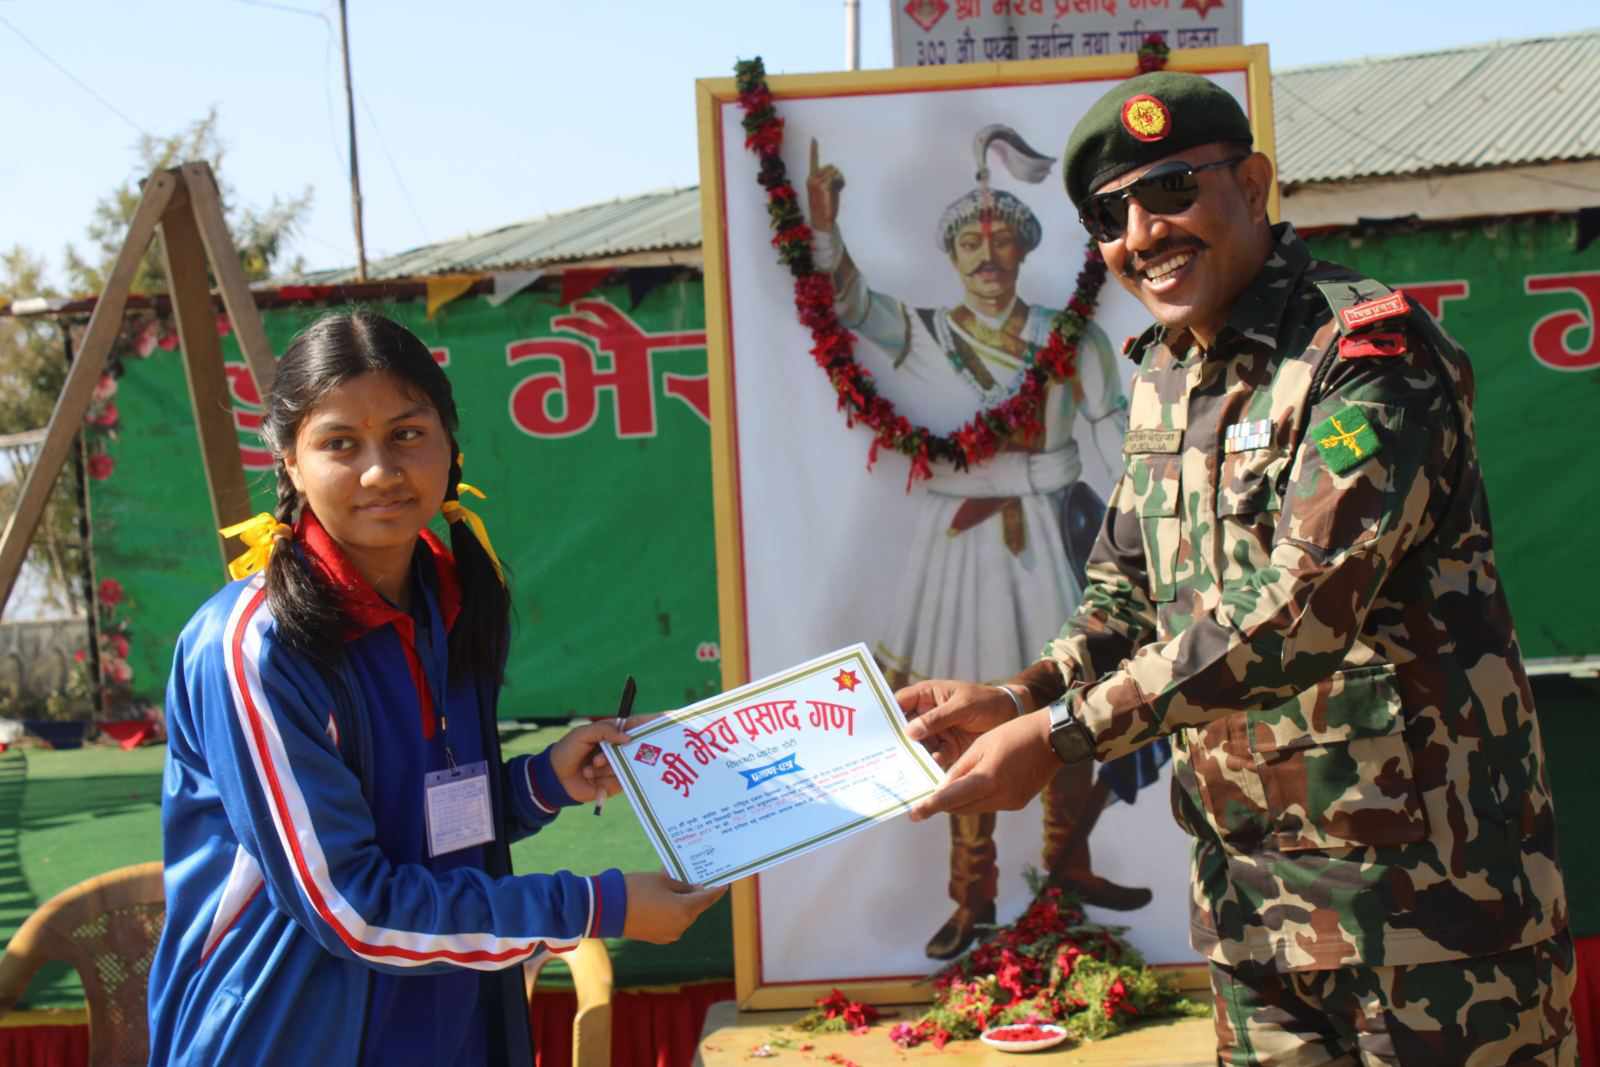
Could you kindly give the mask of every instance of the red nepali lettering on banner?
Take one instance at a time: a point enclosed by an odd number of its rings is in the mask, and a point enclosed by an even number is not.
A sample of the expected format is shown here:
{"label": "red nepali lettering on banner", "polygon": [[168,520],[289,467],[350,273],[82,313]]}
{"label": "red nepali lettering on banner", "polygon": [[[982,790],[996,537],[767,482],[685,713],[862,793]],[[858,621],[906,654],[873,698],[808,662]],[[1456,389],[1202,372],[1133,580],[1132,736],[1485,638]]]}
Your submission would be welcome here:
{"label": "red nepali lettering on banner", "polygon": [[245,442],[251,440],[261,442],[260,432],[263,421],[262,402],[253,377],[245,365],[228,363],[224,367],[233,406],[232,414],[236,430],[241,436],[239,448],[241,462],[245,470],[257,471],[274,469],[275,464],[272,452],[264,447],[254,447]]}
{"label": "red nepali lettering on banner", "polygon": [[[632,318],[603,300],[579,300],[573,306],[574,313],[558,316],[550,323],[554,329],[579,334],[595,347],[566,338],[540,338],[514,342],[507,347],[507,363],[512,365],[531,358],[555,359],[560,369],[533,374],[513,388],[509,409],[515,426],[532,436],[551,438],[569,437],[587,431],[597,419],[599,390],[610,390],[614,400],[615,434],[620,438],[652,437],[657,433],[654,388],[653,356],[657,351],[705,347],[704,330],[646,333]],[[677,395],[699,413],[691,385],[693,378],[670,376]],[[600,370],[598,353],[610,355],[610,370]],[[561,414],[552,414],[550,401],[553,395],[561,401]],[[709,397],[701,417],[709,421]]]}
{"label": "red nepali lettering on banner", "polygon": [[1442,324],[1446,316],[1445,305],[1448,301],[1467,298],[1470,294],[1470,283],[1464,279],[1434,282],[1406,284],[1395,287],[1414,303],[1422,307],[1438,322]]}
{"label": "red nepali lettering on banner", "polygon": [[844,729],[847,735],[853,736],[853,721],[856,710],[852,707],[823,701],[807,700],[812,709],[808,719],[809,723],[824,730]]}
{"label": "red nepali lettering on banner", "polygon": [[1116,16],[1117,8],[1116,0],[1055,0],[1055,14],[1058,19],[1067,17],[1072,14],[1090,14],[1101,12],[1112,16]]}
{"label": "red nepali lettering on banner", "polygon": [[709,425],[710,419],[709,382],[708,375],[692,376],[667,373],[663,375],[663,386],[666,394],[685,403],[704,422]]}
{"label": "red nepali lettering on banner", "polygon": [[[1531,326],[1529,337],[1531,353],[1537,361],[1552,369],[1565,372],[1586,370],[1600,366],[1600,328],[1597,324],[1597,313],[1600,309],[1600,272],[1574,272],[1557,274],[1526,276],[1524,284],[1528,294],[1569,291],[1577,293],[1583,304],[1582,310],[1568,308],[1545,315]],[[1579,340],[1578,335],[1587,330],[1587,342]]]}

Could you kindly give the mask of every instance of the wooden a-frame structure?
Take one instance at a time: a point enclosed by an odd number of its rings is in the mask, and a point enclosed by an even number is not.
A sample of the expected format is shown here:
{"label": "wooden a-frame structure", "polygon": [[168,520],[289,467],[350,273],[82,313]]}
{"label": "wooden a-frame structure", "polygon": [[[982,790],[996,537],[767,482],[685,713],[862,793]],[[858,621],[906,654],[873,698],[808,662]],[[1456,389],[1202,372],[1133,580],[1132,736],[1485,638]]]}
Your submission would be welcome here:
{"label": "wooden a-frame structure", "polygon": [[[154,173],[145,183],[125,240],[97,302],[50,419],[43,444],[28,475],[16,508],[0,535],[0,616],[6,607],[51,489],[80,431],[122,320],[137,266],[159,229],[169,287],[216,528],[248,518],[251,502],[245,479],[208,280],[207,263],[260,396],[268,395],[276,364],[224,218],[219,190],[209,166],[201,161]],[[235,550],[219,536],[218,545],[224,566]]]}

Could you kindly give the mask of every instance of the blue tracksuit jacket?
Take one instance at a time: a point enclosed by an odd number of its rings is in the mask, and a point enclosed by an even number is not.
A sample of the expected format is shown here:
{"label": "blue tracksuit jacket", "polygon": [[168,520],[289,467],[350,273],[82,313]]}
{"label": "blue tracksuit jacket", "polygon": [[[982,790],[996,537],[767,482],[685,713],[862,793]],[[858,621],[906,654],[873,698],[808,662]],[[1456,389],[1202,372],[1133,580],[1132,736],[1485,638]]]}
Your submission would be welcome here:
{"label": "blue tracksuit jacket", "polygon": [[[426,530],[415,560],[413,614],[401,613],[368,588],[311,515],[297,529],[296,545],[340,591],[351,626],[339,670],[321,668],[278,643],[261,575],[228,584],[199,610],[180,635],[167,697],[168,752],[162,801],[167,922],[151,969],[151,1065],[249,1065],[482,1064],[506,1047],[491,1030],[526,1020],[518,976],[493,988],[514,990],[498,1011],[485,974],[568,948],[584,937],[619,936],[627,904],[621,873],[510,875],[504,845],[547,824],[568,798],[543,753],[501,763],[493,727],[494,687],[448,681],[446,636],[460,603],[450,555]],[[445,744],[460,765],[486,759],[497,769],[497,842],[429,859],[423,817],[423,774],[446,767]]]}

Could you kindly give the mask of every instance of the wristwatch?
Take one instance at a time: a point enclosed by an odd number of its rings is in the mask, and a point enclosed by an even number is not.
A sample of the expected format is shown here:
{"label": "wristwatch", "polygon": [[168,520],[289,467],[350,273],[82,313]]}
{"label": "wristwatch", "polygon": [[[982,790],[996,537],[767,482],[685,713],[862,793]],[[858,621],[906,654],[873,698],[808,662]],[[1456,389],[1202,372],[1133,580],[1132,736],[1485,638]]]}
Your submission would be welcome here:
{"label": "wristwatch", "polygon": [[1053,750],[1064,763],[1071,765],[1093,758],[1094,750],[1094,738],[1088,727],[1072,712],[1067,698],[1063,697],[1049,707],[1050,723],[1050,743]]}

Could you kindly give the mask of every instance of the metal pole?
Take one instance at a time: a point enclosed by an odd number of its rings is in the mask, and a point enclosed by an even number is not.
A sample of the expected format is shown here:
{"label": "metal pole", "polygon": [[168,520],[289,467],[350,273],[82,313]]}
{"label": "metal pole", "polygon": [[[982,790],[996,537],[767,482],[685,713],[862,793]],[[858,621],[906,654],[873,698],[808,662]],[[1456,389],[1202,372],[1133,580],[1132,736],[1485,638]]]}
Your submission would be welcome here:
{"label": "metal pole", "polygon": [[367,282],[367,264],[364,244],[362,200],[359,175],[355,115],[354,110],[346,0],[340,0],[339,5],[344,75],[347,101],[348,132],[353,216],[357,255],[357,281]]}
{"label": "metal pole", "polygon": [[859,0],[844,0],[845,14],[845,48],[846,70],[860,70],[859,32],[860,28],[860,15]]}

